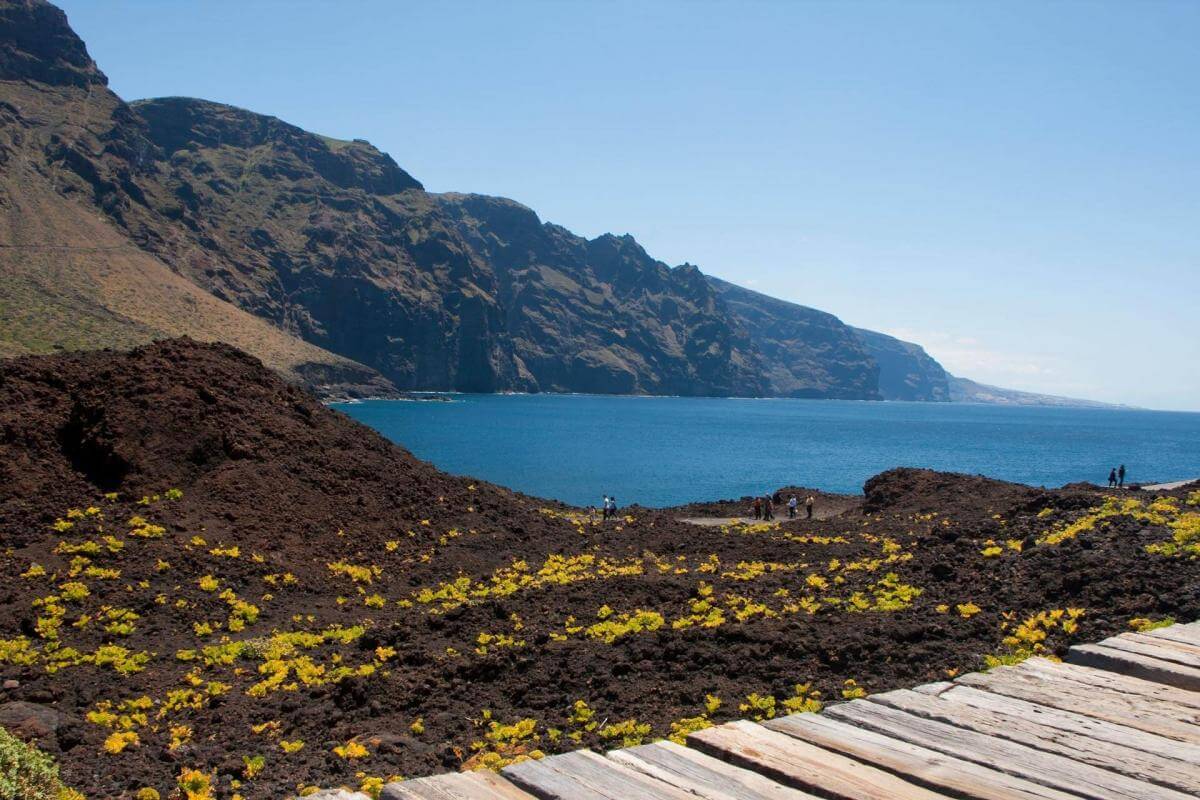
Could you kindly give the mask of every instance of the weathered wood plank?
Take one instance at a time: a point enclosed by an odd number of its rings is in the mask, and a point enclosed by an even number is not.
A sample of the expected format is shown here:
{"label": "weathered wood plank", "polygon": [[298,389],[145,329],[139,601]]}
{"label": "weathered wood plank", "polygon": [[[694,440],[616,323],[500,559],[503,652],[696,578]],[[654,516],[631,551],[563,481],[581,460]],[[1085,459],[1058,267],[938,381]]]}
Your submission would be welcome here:
{"label": "weathered wood plank", "polygon": [[1067,793],[907,742],[818,714],[797,714],[769,721],[764,726],[870,764],[931,788],[945,790],[957,797],[965,797],[977,800],[1078,800],[1077,795]]}
{"label": "weathered wood plank", "polygon": [[1157,638],[1163,638],[1184,643],[1200,645],[1200,629],[1192,629],[1184,625],[1173,625],[1168,627],[1158,629],[1148,632],[1145,634]]}
{"label": "weathered wood plank", "polygon": [[955,685],[949,681],[940,681],[931,683],[919,685],[912,689],[916,692],[935,696]]}
{"label": "weathered wood plank", "polygon": [[939,699],[991,711],[1019,716],[1049,727],[1072,732],[1100,741],[1112,742],[1175,760],[1178,768],[1200,778],[1200,745],[1174,740],[1085,715],[1049,707],[963,685],[955,685],[938,695]]}
{"label": "weathered wood plank", "polygon": [[931,800],[945,796],[899,778],[887,772],[794,738],[747,722],[734,722],[692,733],[687,739],[690,744],[714,756],[762,774],[785,785],[837,800]]}
{"label": "weathered wood plank", "polygon": [[494,773],[486,772],[453,773],[387,784],[380,795],[380,800],[534,800],[533,796],[521,790]]}
{"label": "weathered wood plank", "polygon": [[533,800],[532,796],[513,785],[502,777],[491,771],[475,771],[477,772],[466,773],[467,783],[472,784],[477,788],[476,794],[469,796],[471,800],[479,799],[510,800]]}
{"label": "weathered wood plank", "polygon": [[1200,643],[1194,643],[1177,639],[1155,635],[1155,630],[1144,633],[1133,632],[1120,634],[1117,638],[1127,639],[1168,648],[1200,656]]}
{"label": "weathered wood plank", "polygon": [[545,763],[548,759],[535,761],[527,761],[505,767],[501,774],[513,784],[542,800],[620,800],[611,794],[595,790],[581,783],[573,777],[560,773],[551,766]]}
{"label": "weathered wood plank", "polygon": [[[380,796],[380,800],[457,800],[445,790],[444,785],[429,778],[422,778],[403,782],[395,782],[385,785]],[[443,776],[434,776],[438,778]]]}
{"label": "weathered wood plank", "polygon": [[812,795],[782,785],[758,774],[689,748],[667,741],[607,753],[609,758],[625,766],[701,797],[725,800],[816,800]]}
{"label": "weathered wood plank", "polygon": [[1104,670],[1040,658],[1031,658],[1010,669],[1019,673],[1031,673],[1047,678],[1062,680],[1122,693],[1137,695],[1153,700],[1157,704],[1166,704],[1186,716],[1190,713],[1195,716],[1196,721],[1200,724],[1200,693],[1194,692],[1139,678]]}
{"label": "weathered wood plank", "polygon": [[1140,782],[1161,785],[1183,792],[1200,793],[1200,777],[1180,768],[1178,763],[1159,755],[1060,729],[1043,726],[1034,719],[952,703],[906,690],[901,690],[870,696],[869,700],[910,714],[1019,744],[1121,774]]}
{"label": "weathered wood plank", "polygon": [[502,774],[510,781],[526,791],[544,800],[595,800],[602,797],[611,800],[627,800],[634,797],[650,800],[695,800],[695,795],[637,772],[625,766],[590,751],[580,750],[535,761],[528,761],[506,767]]}
{"label": "weathered wood plank", "polygon": [[1057,789],[1097,800],[1145,800],[1150,797],[1166,800],[1181,800],[1191,796],[1163,787],[1152,786],[1132,778],[1061,756],[938,721],[917,716],[874,702],[857,700],[825,709],[826,715],[928,748]]}
{"label": "weathered wood plank", "polygon": [[1169,738],[1200,744],[1200,727],[1196,723],[1196,715],[1189,710],[1167,704],[1147,702],[1144,696],[1121,693],[1057,678],[1052,675],[1001,668],[985,673],[974,673],[958,676],[957,683],[1016,698],[1048,707],[1074,712],[1124,725]]}
{"label": "weathered wood plank", "polygon": [[1195,691],[1200,690],[1200,669],[1190,667],[1153,657],[1097,645],[1084,644],[1069,647],[1067,659],[1071,663],[1103,669],[1155,681],[1179,688]]}
{"label": "weathered wood plank", "polygon": [[1182,645],[1173,647],[1152,639],[1148,641],[1135,638],[1136,634],[1122,634],[1102,641],[1098,645],[1109,648],[1121,650],[1184,665],[1195,669],[1200,667],[1200,652],[1188,652]]}

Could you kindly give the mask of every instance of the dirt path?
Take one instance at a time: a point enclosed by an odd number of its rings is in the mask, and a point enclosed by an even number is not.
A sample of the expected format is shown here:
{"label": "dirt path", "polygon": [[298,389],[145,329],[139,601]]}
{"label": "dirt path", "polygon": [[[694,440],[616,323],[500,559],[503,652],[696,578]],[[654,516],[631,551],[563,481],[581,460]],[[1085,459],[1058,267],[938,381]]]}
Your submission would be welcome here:
{"label": "dirt path", "polygon": [[[680,518],[680,522],[708,527],[718,527],[733,524],[754,524],[764,521],[744,516],[742,517],[698,517]],[[826,520],[840,515],[847,509],[844,507],[830,508],[830,507],[814,509],[813,520]],[[785,524],[806,520],[803,511],[799,511],[797,517],[793,519],[788,518],[786,511],[782,514],[777,514],[772,521]]]}
{"label": "dirt path", "polygon": [[1141,490],[1154,491],[1167,491],[1183,487],[1200,479],[1193,478],[1190,479],[1164,483],[1145,485],[1140,486]]}

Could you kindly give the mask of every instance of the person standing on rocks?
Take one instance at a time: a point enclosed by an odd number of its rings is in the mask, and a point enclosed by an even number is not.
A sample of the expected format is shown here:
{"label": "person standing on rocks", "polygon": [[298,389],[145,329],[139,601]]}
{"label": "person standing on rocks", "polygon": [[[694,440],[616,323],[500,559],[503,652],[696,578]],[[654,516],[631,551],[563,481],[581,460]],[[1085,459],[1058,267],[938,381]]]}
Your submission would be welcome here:
{"label": "person standing on rocks", "polygon": [[617,514],[617,503],[614,496],[609,496],[609,514],[610,518],[615,518]]}
{"label": "person standing on rocks", "polygon": [[813,511],[815,499],[811,494],[806,499],[805,503],[806,511],[806,519],[813,519]]}
{"label": "person standing on rocks", "polygon": [[1126,468],[1124,464],[1120,464],[1117,474],[1118,480],[1118,488],[1122,488],[1124,487],[1126,472]]}
{"label": "person standing on rocks", "polygon": [[609,517],[609,508],[610,500],[609,496],[605,494],[602,501],[602,520],[607,520]]}
{"label": "person standing on rocks", "polygon": [[764,520],[773,520],[773,506],[771,496],[769,495],[764,495],[763,502],[763,516]]}
{"label": "person standing on rocks", "polygon": [[1117,481],[1117,473],[1115,468],[1110,470],[1110,473],[1108,479],[1108,487],[1113,489],[1116,485]]}
{"label": "person standing on rocks", "polygon": [[788,500],[787,505],[789,518],[795,518],[797,510],[798,504],[797,498],[793,495],[791,495]]}
{"label": "person standing on rocks", "polygon": [[762,503],[761,498],[756,497],[753,502],[752,508],[753,510],[753,518],[757,520],[762,518]]}

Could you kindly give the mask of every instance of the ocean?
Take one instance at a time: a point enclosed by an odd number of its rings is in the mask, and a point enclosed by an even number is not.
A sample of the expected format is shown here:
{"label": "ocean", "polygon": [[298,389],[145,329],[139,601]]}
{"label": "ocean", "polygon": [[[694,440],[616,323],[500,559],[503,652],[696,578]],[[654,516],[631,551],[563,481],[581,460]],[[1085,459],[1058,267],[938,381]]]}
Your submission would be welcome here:
{"label": "ocean", "polygon": [[887,402],[563,395],[451,395],[451,402],[377,401],[337,404],[337,408],[442,469],[576,505],[598,504],[603,494],[615,495],[620,505],[664,506],[758,494],[785,485],[801,485],[834,492],[858,493],[869,476],[899,465],[976,474],[1047,487],[1085,480],[1105,484],[1109,468],[1125,463],[1129,480],[1146,483],[1200,477],[1200,413]]}

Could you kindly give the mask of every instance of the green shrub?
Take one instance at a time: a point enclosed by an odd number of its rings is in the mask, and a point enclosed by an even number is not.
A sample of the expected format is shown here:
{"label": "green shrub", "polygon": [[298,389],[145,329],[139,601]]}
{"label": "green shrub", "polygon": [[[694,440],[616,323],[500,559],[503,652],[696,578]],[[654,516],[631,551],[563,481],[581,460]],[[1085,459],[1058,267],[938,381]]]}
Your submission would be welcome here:
{"label": "green shrub", "polygon": [[31,745],[24,743],[0,726],[0,800],[71,800],[82,796],[63,786],[59,778],[58,768],[52,758]]}

